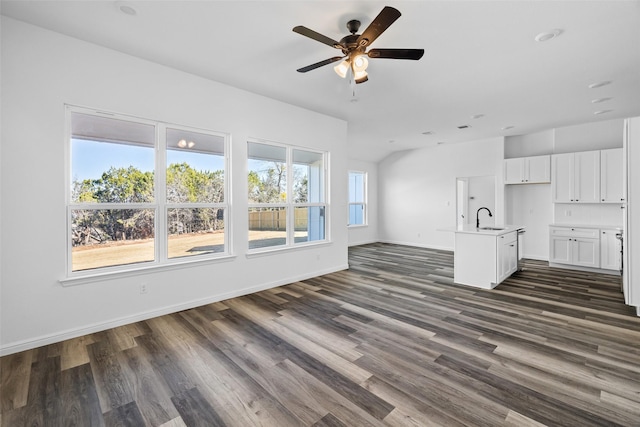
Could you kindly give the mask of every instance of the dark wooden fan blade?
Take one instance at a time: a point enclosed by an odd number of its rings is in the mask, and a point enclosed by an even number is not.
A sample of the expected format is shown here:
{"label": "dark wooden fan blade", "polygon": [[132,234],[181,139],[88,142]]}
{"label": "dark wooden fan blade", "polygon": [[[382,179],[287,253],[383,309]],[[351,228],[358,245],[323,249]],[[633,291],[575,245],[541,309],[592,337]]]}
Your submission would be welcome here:
{"label": "dark wooden fan blade", "polygon": [[296,70],[299,72],[304,73],[315,69],[329,64],[335,62],[336,62],[346,57],[334,57],[327,59],[307,66]]}
{"label": "dark wooden fan blade", "polygon": [[371,58],[380,58],[399,59],[418,60],[422,57],[424,53],[424,49],[372,49],[366,54]]}
{"label": "dark wooden fan blade", "polygon": [[327,45],[341,50],[343,46],[337,41],[323,35],[303,26],[297,26],[293,28],[293,31],[297,33]]}
{"label": "dark wooden fan blade", "polygon": [[401,13],[396,9],[392,7],[386,6],[359,37],[357,42],[361,46],[368,46],[376,39],[394,22],[401,16]]}

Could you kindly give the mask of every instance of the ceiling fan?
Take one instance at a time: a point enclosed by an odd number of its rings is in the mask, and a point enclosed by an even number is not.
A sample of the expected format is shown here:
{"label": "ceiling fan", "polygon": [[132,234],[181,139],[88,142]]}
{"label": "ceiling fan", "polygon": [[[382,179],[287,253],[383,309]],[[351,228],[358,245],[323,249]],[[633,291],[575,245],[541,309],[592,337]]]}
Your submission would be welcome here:
{"label": "ceiling fan", "polygon": [[362,22],[356,20],[350,20],[346,25],[351,34],[343,37],[339,42],[303,26],[295,26],[292,31],[342,51],[343,56],[337,56],[300,68],[298,72],[304,73],[341,60],[344,60],[333,68],[340,77],[345,78],[350,69],[353,74],[355,83],[362,83],[368,80],[366,69],[368,65],[368,58],[376,58],[399,59],[418,60],[424,55],[424,49],[372,49],[366,50],[383,32],[402,15],[396,8],[386,6],[370,24],[361,35],[357,33]]}

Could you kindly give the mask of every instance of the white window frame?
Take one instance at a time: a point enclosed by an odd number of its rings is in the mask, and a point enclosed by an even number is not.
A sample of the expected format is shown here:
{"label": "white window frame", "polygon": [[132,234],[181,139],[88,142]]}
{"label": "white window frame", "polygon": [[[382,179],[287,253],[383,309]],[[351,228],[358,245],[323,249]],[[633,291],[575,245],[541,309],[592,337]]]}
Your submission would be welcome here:
{"label": "white window frame", "polygon": [[[136,274],[152,269],[181,266],[215,260],[232,256],[231,240],[231,171],[230,134],[211,130],[184,126],[117,113],[69,105],[65,105],[65,160],[66,236],[66,278],[59,280],[64,285],[78,284],[93,278],[101,279],[107,276],[112,276]],[[71,140],[72,136],[71,119],[73,113],[77,113],[155,126],[154,167],[154,201],[149,203],[72,203],[71,187],[73,178],[71,174]],[[155,210],[154,239],[154,261],[101,267],[87,270],[73,271],[71,228],[72,228],[71,211],[77,209],[97,210],[102,209],[151,209]],[[166,132],[167,128],[203,133],[224,138],[224,201],[220,203],[167,203],[166,192],[166,163],[167,155]],[[173,208],[224,208],[224,251],[183,257],[168,258],[168,237],[167,210]]]}
{"label": "white window frame", "polygon": [[[350,202],[351,197],[350,193],[348,196],[349,204],[348,202],[347,220],[349,228],[364,227],[368,226],[368,173],[364,171],[353,170],[349,170],[347,179],[349,180],[351,174],[362,174],[363,188],[362,187],[363,195],[363,202]],[[350,210],[351,206],[360,206],[361,204],[363,207],[363,224],[349,224],[350,216]],[[349,181],[347,187],[349,193],[351,188]]]}
{"label": "white window frame", "polygon": [[[249,158],[248,151],[248,144],[253,143],[269,145],[286,149],[286,173],[287,185],[286,190],[287,198],[286,202],[270,203],[248,203],[247,212],[253,208],[285,208],[286,212],[286,241],[284,245],[279,245],[248,249],[248,255],[273,252],[308,246],[322,245],[330,242],[329,209],[329,194],[328,190],[329,184],[329,153],[325,151],[260,139],[251,138],[247,140],[247,155],[246,159],[248,167]],[[322,156],[323,166],[323,171],[322,195],[324,202],[314,202],[296,203],[292,200],[293,190],[293,150],[300,150],[318,154]],[[324,207],[324,239],[295,243],[295,207]],[[247,237],[247,245],[250,240]]]}

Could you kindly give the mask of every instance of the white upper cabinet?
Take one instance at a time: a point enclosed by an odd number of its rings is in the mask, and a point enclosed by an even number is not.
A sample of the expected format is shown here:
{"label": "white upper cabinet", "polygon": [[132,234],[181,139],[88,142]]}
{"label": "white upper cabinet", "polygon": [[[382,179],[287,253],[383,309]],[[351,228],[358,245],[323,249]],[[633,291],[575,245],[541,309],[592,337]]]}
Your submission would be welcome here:
{"label": "white upper cabinet", "polygon": [[558,203],[600,203],[600,151],[587,151],[585,152],[558,154],[552,156],[552,186],[553,202]]}
{"label": "white upper cabinet", "polygon": [[505,159],[504,164],[504,174],[505,184],[520,184],[549,183],[551,180],[550,165],[550,155],[539,156]]}
{"label": "white upper cabinet", "polygon": [[623,185],[624,181],[623,168],[623,148],[614,149],[601,150],[601,173],[600,190],[601,202],[608,203],[624,203]]}

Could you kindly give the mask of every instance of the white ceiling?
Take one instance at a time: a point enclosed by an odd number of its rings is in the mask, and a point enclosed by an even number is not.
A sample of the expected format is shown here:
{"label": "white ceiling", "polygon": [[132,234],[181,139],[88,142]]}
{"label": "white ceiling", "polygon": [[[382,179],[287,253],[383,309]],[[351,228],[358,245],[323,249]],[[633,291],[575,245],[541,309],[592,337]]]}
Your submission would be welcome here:
{"label": "white ceiling", "polygon": [[[116,1],[1,1],[1,14],[106,47],[348,121],[350,156],[376,162],[393,151],[506,135],[524,134],[561,126],[640,115],[640,1],[482,1],[236,1],[126,1],[138,12],[134,17],[121,12]],[[348,34],[345,23],[352,18],[362,20],[361,33],[386,4],[398,8],[403,15],[371,45],[375,48],[425,48],[425,56],[419,61],[370,59],[368,82],[355,86],[355,99],[349,82],[337,76],[330,65],[302,74],[294,70],[340,54],[337,50],[292,32],[293,26],[302,25],[337,40]],[[543,43],[533,40],[538,33],[561,28],[561,36]],[[611,84],[592,90],[587,85],[608,80]],[[603,97],[612,99],[599,104],[591,101]],[[613,110],[600,116],[593,113],[600,110]],[[459,125],[471,125],[470,129],[460,130]]]}

